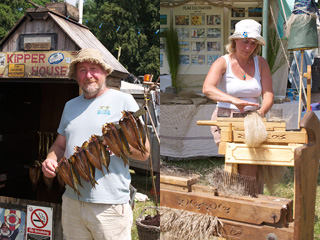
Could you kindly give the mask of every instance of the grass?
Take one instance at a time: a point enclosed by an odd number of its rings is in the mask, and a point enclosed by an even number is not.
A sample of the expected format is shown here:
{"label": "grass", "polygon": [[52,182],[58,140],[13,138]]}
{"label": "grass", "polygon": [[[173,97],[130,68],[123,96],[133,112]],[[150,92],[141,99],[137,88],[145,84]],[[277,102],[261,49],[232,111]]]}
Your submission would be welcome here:
{"label": "grass", "polygon": [[[188,171],[188,170],[195,174],[197,174],[203,177],[204,174],[209,172],[213,169],[224,164],[224,157],[218,158],[196,159],[173,161],[163,160],[164,164],[169,166],[173,166],[178,168],[182,168]],[[275,196],[284,198],[293,199],[294,197],[293,168],[289,168],[288,174],[284,177],[283,181],[275,186],[272,196]],[[320,174],[318,180],[317,192],[316,197],[315,219],[314,234],[314,240],[320,240],[320,219],[319,221],[320,215]],[[265,189],[264,192],[265,195],[271,195],[267,189]]]}
{"label": "grass", "polygon": [[[132,182],[131,181],[132,186],[136,188],[138,192],[147,195],[150,200],[148,200],[145,202],[137,202],[136,200],[135,205],[133,211],[133,223],[131,232],[132,236],[132,240],[139,240],[138,232],[137,230],[136,223],[136,219],[139,218],[143,210],[147,207],[152,206],[156,206],[155,201],[154,195],[152,193],[151,195],[152,183],[152,178],[146,173],[136,173],[132,170],[130,170],[131,174]],[[147,209],[143,214],[143,216],[150,215],[154,216],[157,212],[152,209]]]}

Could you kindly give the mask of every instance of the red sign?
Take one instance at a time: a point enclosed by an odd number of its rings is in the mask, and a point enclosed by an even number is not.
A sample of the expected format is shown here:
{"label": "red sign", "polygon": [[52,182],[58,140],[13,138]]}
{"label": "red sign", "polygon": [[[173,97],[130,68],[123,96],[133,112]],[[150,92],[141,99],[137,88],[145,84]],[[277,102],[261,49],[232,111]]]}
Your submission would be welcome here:
{"label": "red sign", "polygon": [[20,77],[27,78],[67,78],[68,67],[71,62],[76,56],[77,52],[73,51],[46,51],[40,52],[28,51],[26,52],[0,52],[0,78],[3,77],[16,78]]}

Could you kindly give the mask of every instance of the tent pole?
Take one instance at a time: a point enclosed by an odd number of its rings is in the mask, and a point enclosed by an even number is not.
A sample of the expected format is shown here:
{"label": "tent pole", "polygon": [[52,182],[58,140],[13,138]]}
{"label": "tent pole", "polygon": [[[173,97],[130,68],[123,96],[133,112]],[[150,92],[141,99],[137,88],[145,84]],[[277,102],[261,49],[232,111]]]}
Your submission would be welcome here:
{"label": "tent pole", "polygon": [[268,20],[269,0],[264,0],[263,3],[263,21],[262,25],[263,31],[263,38],[265,39],[266,43],[266,45],[262,47],[262,57],[268,60],[267,58],[267,54],[268,48],[267,49],[268,43]]}
{"label": "tent pole", "polygon": [[304,88],[303,83],[303,63],[304,55],[304,51],[302,48],[301,53],[301,66],[300,79],[299,96],[299,102],[298,123],[298,130],[300,127],[301,114],[302,110],[301,108],[302,102],[302,88]]}

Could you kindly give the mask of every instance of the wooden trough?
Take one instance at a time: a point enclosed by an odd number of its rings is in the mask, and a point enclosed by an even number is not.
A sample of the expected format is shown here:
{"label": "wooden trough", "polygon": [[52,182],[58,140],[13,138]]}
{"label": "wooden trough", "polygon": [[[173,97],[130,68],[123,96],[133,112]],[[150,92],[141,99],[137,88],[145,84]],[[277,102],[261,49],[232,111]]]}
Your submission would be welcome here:
{"label": "wooden trough", "polygon": [[300,123],[301,130],[297,131],[286,131],[284,122],[265,122],[268,133],[267,139],[261,146],[254,148],[247,147],[244,143],[244,128],[243,119],[220,118],[216,121],[198,121],[197,124],[210,126],[215,125],[221,127],[221,142],[219,148],[219,154],[225,154],[225,170],[232,172],[237,172],[237,164],[250,164],[282,166],[294,166],[294,182],[295,194],[294,199],[287,199],[270,196],[260,195],[256,197],[233,197],[214,194],[216,189],[197,185],[194,178],[177,179],[177,177],[161,176],[161,189],[160,200],[161,206],[216,216],[223,222],[222,237],[227,239],[284,240],[313,240],[314,232],[315,204],[320,154],[320,122],[314,113],[308,111]]}

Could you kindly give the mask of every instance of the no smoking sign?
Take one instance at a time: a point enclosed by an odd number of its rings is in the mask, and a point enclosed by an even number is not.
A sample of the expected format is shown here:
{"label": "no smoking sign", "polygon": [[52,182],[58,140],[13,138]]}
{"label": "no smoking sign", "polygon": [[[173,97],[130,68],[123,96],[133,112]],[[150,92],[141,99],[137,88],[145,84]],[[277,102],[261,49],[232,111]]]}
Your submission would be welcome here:
{"label": "no smoking sign", "polygon": [[46,237],[42,239],[51,240],[52,238],[52,208],[39,206],[28,205],[27,210],[28,208],[27,215],[27,239],[37,239],[35,235],[40,236]]}
{"label": "no smoking sign", "polygon": [[39,228],[44,228],[48,223],[48,216],[46,212],[44,210],[40,209],[34,209],[31,215],[31,223],[32,223],[34,227]]}

